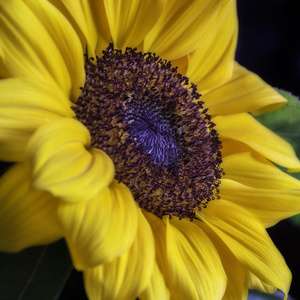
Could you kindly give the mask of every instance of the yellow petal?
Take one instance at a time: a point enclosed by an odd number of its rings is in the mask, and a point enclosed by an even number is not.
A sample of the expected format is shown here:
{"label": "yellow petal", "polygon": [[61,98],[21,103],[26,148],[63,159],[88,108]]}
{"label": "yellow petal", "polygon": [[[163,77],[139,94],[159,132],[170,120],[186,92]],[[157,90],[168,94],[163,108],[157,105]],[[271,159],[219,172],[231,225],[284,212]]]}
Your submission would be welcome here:
{"label": "yellow petal", "polygon": [[[6,78],[11,77],[11,76],[4,64],[3,60],[1,56],[1,52],[0,53],[0,78]],[[1,47],[0,50],[1,51]]]}
{"label": "yellow petal", "polygon": [[288,101],[283,97],[274,89],[255,74],[249,71],[235,62],[234,67],[233,74],[230,80],[220,86],[207,91],[201,91],[202,95],[201,99],[209,109],[209,113],[213,115],[221,115],[232,114],[251,111],[259,114],[273,111],[281,107]]}
{"label": "yellow petal", "polygon": [[99,264],[110,261],[120,255],[130,247],[136,235],[137,227],[137,208],[135,203],[131,194],[125,185],[114,182],[92,200],[86,202],[74,203],[61,202],[58,209],[58,217],[61,223],[68,243],[75,267],[78,269],[83,269],[89,267],[93,267]]}
{"label": "yellow petal", "polygon": [[61,91],[61,90],[54,85],[52,86],[42,82],[36,82],[20,78],[8,78],[0,81],[0,160],[9,161],[20,161],[24,160],[25,148],[29,139],[35,130],[40,126],[52,120],[63,117],[73,117],[74,113],[70,108],[70,102]]}
{"label": "yellow petal", "polygon": [[61,238],[62,235],[56,214],[58,204],[58,200],[46,192],[33,189],[30,185],[30,171],[24,163],[13,165],[0,179],[0,233],[0,251],[16,252],[28,247],[51,243]]}
{"label": "yellow petal", "polygon": [[143,292],[142,294],[138,296],[138,299],[143,300],[158,300],[156,299],[163,300],[169,300],[170,298],[170,293],[167,287],[166,287],[164,279],[162,274],[157,264],[158,263],[155,263],[153,273],[151,277],[150,281],[147,287]]}
{"label": "yellow petal", "polygon": [[145,52],[154,52],[161,57],[168,60],[173,60],[189,54],[201,45],[201,44],[206,43],[206,34],[213,25],[220,10],[229,1],[207,0],[200,1],[186,0],[179,1],[177,0],[170,0],[167,3],[163,13],[153,28],[146,37],[144,41],[144,48]]}
{"label": "yellow petal", "polygon": [[205,223],[194,219],[195,224],[200,227],[211,240],[218,251],[220,257],[225,271],[226,272],[227,282],[226,290],[222,300],[233,300],[237,299],[242,300],[246,300],[248,293],[248,286],[246,278],[246,269],[243,267],[224,243]]}
{"label": "yellow petal", "polygon": [[80,41],[73,27],[63,15],[54,7],[46,1],[40,0],[36,1],[26,0],[27,4],[34,13],[39,19],[55,43],[67,69],[67,75],[71,80],[71,97],[73,101],[77,100],[81,92],[79,88],[83,86],[85,81],[84,61],[83,52],[80,46]]}
{"label": "yellow petal", "polygon": [[146,35],[151,29],[161,15],[166,2],[166,0],[138,0],[134,1],[128,0],[104,0],[104,3],[108,21],[115,48],[124,50],[127,47],[137,47],[143,40]]}
{"label": "yellow petal", "polygon": [[239,141],[223,138],[222,139],[222,149],[221,147],[222,157],[224,158],[229,155],[236,154],[234,153],[249,152],[255,152],[256,155],[260,155],[258,153],[254,151],[251,147],[241,142],[237,142]]}
{"label": "yellow petal", "polygon": [[24,1],[12,0],[10,1],[1,1],[0,8],[0,36],[2,42],[0,46],[3,60],[6,67],[10,74],[15,77],[22,77],[37,80],[56,82],[68,97],[72,94],[76,100],[80,92],[79,87],[84,84],[84,67],[83,55],[79,40],[75,32],[72,27],[62,14],[53,7],[49,2],[40,0],[34,1]]}
{"label": "yellow petal", "polygon": [[261,292],[272,294],[276,292],[276,288],[267,284],[266,284],[263,282],[258,278],[250,272],[247,272],[247,278],[249,289],[253,289],[263,291]]}
{"label": "yellow petal", "polygon": [[166,258],[166,227],[162,220],[153,214],[146,211],[143,211],[144,215],[148,221],[151,227],[155,241],[156,251],[156,260],[165,280],[166,284],[169,289],[173,287],[169,286],[170,280],[168,270],[168,262]]}
{"label": "yellow petal", "polygon": [[183,76],[184,74],[185,76],[188,65],[188,57],[186,56],[184,56],[179,58],[175,60],[174,60],[171,62],[173,67],[177,67],[177,69],[178,73],[182,74]]}
{"label": "yellow petal", "polygon": [[108,47],[109,43],[113,43],[112,38],[107,18],[103,1],[92,1],[90,2],[92,13],[93,11],[95,25],[97,34],[97,43],[95,52],[100,58],[102,55],[102,51]]}
{"label": "yellow petal", "polygon": [[246,144],[265,157],[279,165],[289,168],[299,168],[300,164],[291,145],[274,133],[265,127],[248,114],[246,113],[239,113],[241,114],[222,116],[217,116],[212,119],[216,125],[216,129],[221,137],[228,138],[239,141]]}
{"label": "yellow petal", "polygon": [[223,158],[222,167],[224,168],[225,174],[222,178],[233,180],[248,186],[253,187],[259,189],[273,189],[277,190],[294,189],[300,189],[300,181],[293,177],[283,172],[278,168],[271,163],[266,159],[258,154],[253,153],[249,152],[238,153],[229,155]]}
{"label": "yellow petal", "polygon": [[81,201],[90,199],[94,197],[102,190],[110,184],[114,176],[114,166],[110,158],[103,152],[95,148],[90,148],[90,136],[88,130],[78,121],[64,118],[52,121],[39,128],[29,141],[27,149],[27,155],[33,167],[33,181],[36,188],[43,189],[49,191],[54,195],[62,198],[67,201]]}
{"label": "yellow petal", "polygon": [[69,21],[73,26],[76,31],[79,38],[80,38],[83,52],[86,52],[86,47],[88,50],[88,55],[94,57],[97,43],[97,31],[95,26],[94,13],[97,13],[92,6],[95,2],[98,3],[103,1],[93,1],[93,3],[89,1],[81,0],[50,0],[53,4]]}
{"label": "yellow petal", "polygon": [[161,225],[150,214],[146,214],[153,231],[154,236],[156,241],[157,255],[159,266],[164,276],[168,287],[171,293],[171,299],[212,299],[210,300],[222,299],[226,286],[226,277],[218,254],[213,244],[201,229],[188,220],[183,219],[179,220],[174,216],[170,222],[168,216],[163,217],[164,224],[160,221]]}
{"label": "yellow petal", "polygon": [[[148,285],[153,272],[155,253],[154,242],[150,226],[149,225],[140,211],[138,209],[138,228],[136,237],[130,249],[123,254],[112,261],[90,269],[84,270],[84,278],[85,286],[89,299],[107,299],[112,300],[131,299],[135,299],[146,287]],[[123,226],[118,224],[115,226]],[[124,226],[121,230],[125,230]]]}
{"label": "yellow petal", "polygon": [[173,287],[171,290],[178,299],[222,299],[227,284],[226,276],[221,263],[219,255],[211,241],[200,228],[193,223],[186,219],[180,220],[173,218],[170,222],[167,216],[164,220],[166,224],[166,236],[167,258],[169,265],[169,270]]}
{"label": "yellow petal", "polygon": [[192,82],[196,83],[200,92],[213,88],[215,88],[220,85],[231,77],[233,70],[233,64],[236,47],[238,26],[237,21],[236,5],[235,1],[230,0],[223,6],[214,22],[209,29],[203,39],[203,43],[193,52],[188,56],[189,62],[186,75]]}
{"label": "yellow petal", "polygon": [[261,189],[249,187],[234,181],[227,179],[222,179],[222,183],[220,187],[220,196],[224,199],[228,200],[248,209],[250,211],[263,223],[266,228],[272,226],[281,220],[300,213],[300,189],[289,189],[283,190]]}
{"label": "yellow petal", "polygon": [[199,214],[200,219],[206,223],[223,241],[239,261],[242,264],[260,280],[283,291],[287,295],[291,281],[291,274],[283,258],[276,248],[259,220],[245,209],[233,203],[223,200],[210,201],[207,208],[203,210],[201,215]]}

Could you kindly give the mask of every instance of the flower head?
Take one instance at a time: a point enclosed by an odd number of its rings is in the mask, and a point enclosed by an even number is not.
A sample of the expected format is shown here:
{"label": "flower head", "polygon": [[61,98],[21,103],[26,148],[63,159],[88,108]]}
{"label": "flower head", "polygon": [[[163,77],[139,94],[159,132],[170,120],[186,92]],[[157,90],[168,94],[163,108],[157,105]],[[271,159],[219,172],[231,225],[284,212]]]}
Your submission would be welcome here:
{"label": "flower head", "polygon": [[291,146],[259,123],[248,112],[259,114],[279,108],[287,101],[259,78],[234,62],[237,28],[235,1],[206,0],[104,1],[73,2],[63,1],[28,1],[12,0],[0,4],[0,72],[1,116],[0,139],[0,159],[17,163],[1,177],[0,247],[6,251],[17,251],[28,246],[52,242],[62,237],[66,239],[75,267],[83,271],[87,294],[92,299],[246,299],[248,287],[271,293],[278,288],[288,293],[291,276],[284,260],[266,233],[265,228],[300,211],[300,182],[279,170],[273,163],[296,170],[300,165]]}
{"label": "flower head", "polygon": [[203,108],[203,102],[197,101],[200,96],[196,91],[195,84],[188,88],[188,78],[178,73],[176,68],[172,68],[170,62],[165,62],[154,54],[138,52],[131,48],[127,48],[126,52],[115,51],[111,44],[100,59],[98,56],[96,64],[93,60],[86,62],[86,83],[74,109],[77,119],[84,124],[91,134],[91,145],[105,152],[113,160],[115,167],[115,178],[128,186],[139,206],[161,217],[165,215],[194,218],[196,206],[199,210],[214,197],[214,190],[218,190],[222,170],[220,166],[221,161],[220,142],[210,117]]}

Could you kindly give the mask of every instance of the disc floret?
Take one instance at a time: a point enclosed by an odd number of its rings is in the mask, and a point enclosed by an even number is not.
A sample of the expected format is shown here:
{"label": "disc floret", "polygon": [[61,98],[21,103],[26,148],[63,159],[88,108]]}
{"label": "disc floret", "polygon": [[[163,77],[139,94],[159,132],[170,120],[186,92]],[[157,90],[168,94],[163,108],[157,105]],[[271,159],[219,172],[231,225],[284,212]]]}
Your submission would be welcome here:
{"label": "disc floret", "polygon": [[189,83],[188,78],[181,75],[168,61],[164,60],[152,53],[137,52],[136,49],[128,48],[124,52],[114,49],[111,44],[103,53],[103,57],[90,58],[86,60],[86,82],[74,109],[78,120],[82,122],[90,131],[93,146],[100,149],[109,155],[115,164],[116,174],[115,178],[128,186],[139,205],[146,210],[160,217],[164,215],[193,218],[196,210],[200,210],[206,206],[208,202],[218,197],[221,174],[223,170],[220,166],[222,159],[220,150],[221,144],[210,116],[204,108],[196,86]]}

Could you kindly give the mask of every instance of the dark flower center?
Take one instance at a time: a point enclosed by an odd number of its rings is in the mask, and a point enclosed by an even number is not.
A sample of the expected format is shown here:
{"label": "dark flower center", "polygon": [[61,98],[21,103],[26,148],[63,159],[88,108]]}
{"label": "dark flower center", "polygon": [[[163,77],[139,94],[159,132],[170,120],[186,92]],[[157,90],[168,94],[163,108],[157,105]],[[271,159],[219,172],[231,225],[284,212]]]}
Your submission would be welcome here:
{"label": "dark flower center", "polygon": [[114,162],[116,171],[116,179],[128,186],[139,205],[146,210],[160,217],[165,215],[182,217],[195,218],[195,210],[201,210],[209,201],[218,197],[220,181],[222,170],[220,166],[222,161],[220,149],[221,144],[211,119],[203,105],[195,85],[189,83],[188,79],[177,72],[177,68],[173,68],[170,62],[163,60],[152,53],[136,52],[136,49],[127,48],[125,52],[115,50],[111,44],[107,50],[103,51],[103,56],[87,59],[85,68],[86,72],[86,82],[74,109],[78,120],[84,124],[90,132],[93,146],[106,152]]}

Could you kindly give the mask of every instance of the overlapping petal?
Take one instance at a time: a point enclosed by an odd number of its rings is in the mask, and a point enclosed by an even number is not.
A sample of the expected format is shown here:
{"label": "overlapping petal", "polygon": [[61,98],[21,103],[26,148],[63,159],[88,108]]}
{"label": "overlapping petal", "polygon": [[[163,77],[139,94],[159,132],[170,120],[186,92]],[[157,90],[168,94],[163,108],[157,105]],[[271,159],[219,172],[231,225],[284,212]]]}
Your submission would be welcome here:
{"label": "overlapping petal", "polygon": [[299,168],[300,163],[295,154],[295,152],[291,145],[270,130],[265,127],[257,121],[250,115],[246,113],[239,113],[241,114],[236,114],[224,116],[217,116],[213,118],[213,121],[216,125],[216,129],[221,137],[239,141],[249,146],[266,158],[282,166],[289,168]]}
{"label": "overlapping petal", "polygon": [[278,168],[269,161],[260,155],[256,153],[252,152],[243,152],[239,153],[231,154],[223,158],[222,165],[225,171],[224,179],[229,179],[243,184],[257,189],[272,189],[277,190],[300,189],[300,181],[293,177],[285,173]]}
{"label": "overlapping petal", "polygon": [[198,215],[200,219],[206,223],[223,241],[239,261],[243,265],[261,281],[271,286],[273,286],[281,290],[287,295],[291,281],[291,274],[283,258],[272,242],[260,221],[253,215],[244,208],[226,200],[211,201],[207,208]]}
{"label": "overlapping petal", "polygon": [[[96,1],[74,0],[49,0],[60,12],[62,12],[72,25],[81,41],[82,51],[85,52],[88,48],[88,55],[94,57],[97,43],[97,38],[98,32],[101,28],[96,29],[95,20],[99,18],[102,22],[107,19],[104,13],[104,9],[100,10],[96,10],[93,6],[98,4],[98,3],[103,5],[103,1]],[[102,10],[102,14],[94,18],[95,13],[101,14],[100,13]],[[107,46],[109,39],[106,44]]]}
{"label": "overlapping petal", "polygon": [[49,191],[54,195],[62,198],[67,201],[76,202],[91,199],[110,184],[114,176],[114,166],[110,158],[103,152],[90,146],[90,135],[85,126],[76,120],[63,118],[49,122],[37,130],[28,143],[27,153],[27,157],[32,165],[33,171],[33,183],[35,187]]}
{"label": "overlapping petal", "polygon": [[256,154],[248,152],[243,152],[226,156],[223,160],[222,166],[224,167],[225,172],[220,189],[220,194],[222,198],[236,203],[252,212],[257,217],[261,220],[266,227],[272,226],[282,219],[292,216],[300,212],[300,182],[296,179],[281,171],[266,159]]}
{"label": "overlapping petal", "polygon": [[160,270],[157,263],[155,263],[153,272],[149,282],[146,288],[143,292],[138,298],[141,300],[153,300],[157,299],[164,300],[169,300],[170,298],[170,292],[167,287],[166,288],[165,281],[163,275]]}
{"label": "overlapping petal", "polygon": [[[5,78],[11,77],[11,76],[5,66],[2,58],[1,52],[0,53],[0,79]],[[1,51],[1,47],[0,50]]]}
{"label": "overlapping petal", "polygon": [[246,279],[246,270],[239,262],[228,248],[224,242],[203,222],[197,221],[199,220],[194,220],[195,224],[200,227],[211,240],[218,251],[225,271],[226,272],[227,282],[226,290],[222,300],[233,300],[237,299],[242,300],[246,300],[248,293],[248,283]]}
{"label": "overlapping petal", "polygon": [[233,65],[237,39],[237,32],[238,28],[237,21],[236,3],[232,0],[225,2],[214,22],[210,27],[203,38],[206,42],[201,44],[197,49],[188,55],[189,62],[186,76],[193,82],[197,84],[198,88],[201,92],[213,88],[213,89],[230,79],[233,71]]}
{"label": "overlapping petal", "polygon": [[102,51],[107,48],[109,43],[113,42],[105,10],[104,3],[103,1],[90,1],[91,8],[93,12],[94,17],[94,21],[97,33],[97,42],[96,49],[95,51],[96,55],[100,56],[102,55]]}
{"label": "overlapping petal", "polygon": [[19,163],[10,168],[0,179],[0,233],[0,251],[17,252],[27,247],[46,244],[56,241],[62,237],[62,233],[58,221],[56,213],[59,201],[47,192],[36,190],[31,187],[30,176],[30,171],[28,167],[25,163]]}
{"label": "overlapping petal", "polygon": [[104,0],[105,9],[113,41],[115,47],[119,49],[125,50],[126,47],[137,47],[143,40],[146,35],[153,27],[162,13],[167,0],[138,0],[134,1],[128,0]]}
{"label": "overlapping petal", "polygon": [[137,234],[130,249],[109,263],[103,264],[94,268],[88,269],[84,271],[84,280],[87,293],[90,299],[108,299],[112,300],[127,299],[135,299],[147,286],[153,273],[155,254],[154,241],[150,227],[148,223],[145,219],[140,210],[138,210],[138,229]]}
{"label": "overlapping petal", "polygon": [[[222,155],[222,159],[229,155],[236,154],[234,153],[249,152],[255,152],[252,148],[244,143],[234,140],[223,138],[222,139],[222,150],[221,148]],[[256,154],[258,154],[257,151]]]}
{"label": "overlapping petal", "polygon": [[215,20],[219,13],[219,12],[228,1],[210,0],[196,1],[188,0],[179,1],[175,0],[168,1],[164,10],[161,16],[153,28],[145,38],[144,43],[144,48],[145,52],[153,52],[167,60],[173,60],[184,56],[192,52],[199,47],[200,47],[201,43],[206,43],[205,35],[213,25]]}
{"label": "overlapping petal", "polygon": [[247,274],[247,278],[249,289],[254,289],[262,291],[262,292],[272,294],[276,292],[277,288],[265,283],[260,280],[255,275],[248,271]]}
{"label": "overlapping petal", "polygon": [[81,270],[87,268],[94,267],[99,264],[111,261],[116,257],[119,256],[130,247],[136,235],[138,222],[137,221],[137,208],[130,192],[124,185],[113,182],[110,186],[105,189],[90,201],[78,203],[73,203],[61,202],[58,209],[58,217],[62,226],[76,268]]}
{"label": "overlapping petal", "polygon": [[52,6],[49,2],[40,0],[30,1],[10,0],[12,1],[1,1],[0,6],[0,37],[1,39],[0,52],[5,65],[9,73],[14,77],[21,77],[41,81],[57,83],[58,85],[68,97],[71,96],[75,99],[79,96],[79,88],[84,82],[83,62],[84,63],[82,51],[78,37],[70,24],[59,11]]}
{"label": "overlapping petal", "polygon": [[274,225],[281,220],[294,215],[300,212],[300,189],[284,189],[277,190],[253,188],[228,179],[223,179],[220,190],[220,194],[222,198],[238,204],[243,207],[252,212],[255,216],[261,220],[265,227],[269,227]]}
{"label": "overlapping petal", "polygon": [[146,214],[148,220],[152,228],[156,242],[158,262],[161,269],[165,277],[166,283],[170,290],[172,299],[222,299],[224,293],[226,288],[226,277],[220,259],[219,255],[211,241],[199,227],[189,220],[174,218],[170,221],[168,216],[165,216],[162,221],[150,214]]}
{"label": "overlapping petal", "polygon": [[182,56],[184,57],[181,57],[177,59],[172,61],[172,65],[175,67],[177,67],[178,73],[183,74],[181,75],[185,75],[186,73],[186,72],[188,65],[188,57],[186,56]]}
{"label": "overlapping petal", "polygon": [[226,82],[220,86],[214,86],[213,89],[206,91],[202,91],[202,99],[207,107],[209,108],[209,113],[213,115],[223,115],[247,112],[251,111],[257,114],[266,113],[278,109],[288,102],[284,97],[283,97],[274,89],[266,83],[257,75],[249,71],[235,62],[232,77]]}
{"label": "overlapping petal", "polygon": [[56,85],[52,85],[37,81],[34,82],[30,80],[22,78],[8,78],[0,81],[0,160],[9,161],[24,161],[25,149],[27,144],[34,131],[40,126],[52,120],[64,117],[72,117],[75,115],[69,106],[70,102]]}

